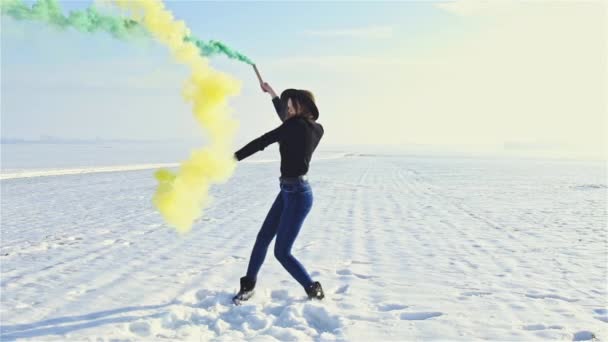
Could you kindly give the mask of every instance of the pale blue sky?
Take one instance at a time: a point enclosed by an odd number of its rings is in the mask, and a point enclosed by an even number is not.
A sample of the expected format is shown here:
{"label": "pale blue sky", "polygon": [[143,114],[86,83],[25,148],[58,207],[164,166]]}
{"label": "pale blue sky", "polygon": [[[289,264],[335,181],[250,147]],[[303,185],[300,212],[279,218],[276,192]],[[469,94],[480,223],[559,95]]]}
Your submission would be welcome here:
{"label": "pale blue sky", "polygon": [[[308,88],[316,94],[327,135],[324,143],[382,145],[423,144],[481,149],[509,146],[536,146],[566,155],[589,151],[595,156],[604,153],[606,113],[605,82],[601,76],[605,69],[605,32],[600,29],[606,20],[601,3],[546,3],[541,6],[523,2],[510,6],[488,6],[479,1],[441,2],[324,2],[320,3],[266,2],[229,2],[169,1],[166,6],[200,38],[221,40],[252,58],[277,91],[287,87]],[[162,46],[151,41],[119,42],[104,34],[86,35],[74,32],[59,32],[40,24],[19,22],[2,17],[2,137],[35,138],[45,135],[73,138],[193,139],[201,134],[179,92],[188,71],[176,64]],[[278,125],[267,95],[260,92],[250,66],[218,56],[212,60],[212,65],[242,81],[241,95],[232,99],[233,115],[242,123],[235,144],[240,145]],[[66,10],[84,8],[92,2],[61,2]]]}
{"label": "pale blue sky", "polygon": [[[138,42],[134,45],[114,40],[105,34],[86,35],[74,32],[61,32],[37,23],[19,22],[3,17],[2,56],[3,77],[2,134],[11,137],[35,137],[42,135],[73,137],[141,138],[146,139],[183,137],[185,127],[192,123],[179,96],[179,88],[184,75],[170,58],[163,47],[152,42]],[[218,2],[173,1],[165,3],[176,17],[186,22],[194,34],[200,38],[221,40],[256,61],[269,82],[280,77],[286,84],[275,84],[275,88],[299,86],[300,79],[287,75],[273,75],[266,73],[265,62],[304,56],[357,56],[398,55],[405,49],[417,49],[415,41],[422,42],[422,37],[455,17],[424,3],[338,3]],[[259,93],[249,66],[217,56],[213,61],[219,69],[235,75],[244,82],[244,94],[266,100],[265,94]],[[91,5],[89,1],[63,1],[65,12]],[[261,106],[241,108],[249,113],[272,113],[266,102],[260,102]],[[150,119],[143,128],[139,123],[144,116]],[[272,127],[260,124],[254,133]],[[120,103],[128,103],[131,108],[127,113]],[[238,112],[236,116],[244,116],[245,122],[251,116]],[[138,76],[144,89],[136,88]],[[149,78],[155,79],[154,84],[144,85]],[[163,78],[174,83],[162,85]],[[317,70],[313,77],[324,78]],[[145,76],[148,71],[153,71],[154,76]],[[339,30],[355,30],[351,34]],[[239,106],[239,97],[232,102]],[[155,102],[145,102],[148,97]],[[311,70],[302,70],[307,75]]]}

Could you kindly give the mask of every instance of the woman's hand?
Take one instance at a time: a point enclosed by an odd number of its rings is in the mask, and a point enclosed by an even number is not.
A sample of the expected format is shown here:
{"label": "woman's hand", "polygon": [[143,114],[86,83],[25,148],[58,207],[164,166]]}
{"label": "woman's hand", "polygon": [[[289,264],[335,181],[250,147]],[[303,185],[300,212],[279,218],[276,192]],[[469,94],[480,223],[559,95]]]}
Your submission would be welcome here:
{"label": "woman's hand", "polygon": [[264,82],[260,84],[261,87],[264,92],[269,93],[272,97],[276,97],[277,96],[273,89],[267,82]]}
{"label": "woman's hand", "polygon": [[268,92],[272,91],[272,87],[266,82],[264,82],[260,84],[262,89],[264,92]]}

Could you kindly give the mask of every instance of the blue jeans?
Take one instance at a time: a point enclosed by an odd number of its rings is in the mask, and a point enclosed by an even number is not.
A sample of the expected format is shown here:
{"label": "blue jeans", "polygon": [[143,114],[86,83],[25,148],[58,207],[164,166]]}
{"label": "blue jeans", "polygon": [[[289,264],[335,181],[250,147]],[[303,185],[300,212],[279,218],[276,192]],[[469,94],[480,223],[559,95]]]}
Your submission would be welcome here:
{"label": "blue jeans", "polygon": [[291,253],[292,247],[306,217],[312,208],[313,200],[312,190],[307,180],[301,180],[296,183],[280,183],[280,191],[266,217],[257,237],[251,256],[247,272],[247,277],[253,280],[257,280],[257,275],[264,261],[270,243],[276,235],[274,253],[276,258],[289,273],[305,288],[314,283],[303,266]]}

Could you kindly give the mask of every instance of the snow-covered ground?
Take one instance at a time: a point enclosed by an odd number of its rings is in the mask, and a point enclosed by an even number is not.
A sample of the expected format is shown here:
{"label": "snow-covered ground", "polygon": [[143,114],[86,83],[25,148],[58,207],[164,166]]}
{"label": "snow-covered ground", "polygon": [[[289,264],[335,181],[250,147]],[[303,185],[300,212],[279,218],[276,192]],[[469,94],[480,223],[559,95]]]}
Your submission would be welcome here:
{"label": "snow-covered ground", "polygon": [[[410,340],[569,340],[608,339],[606,169],[602,163],[530,160],[401,156],[328,153],[313,162],[310,175],[316,202],[294,247],[294,253],[324,286],[327,297],[324,301],[307,301],[304,292],[270,254],[260,274],[257,294],[248,304],[236,308],[229,302],[244,271],[257,232],[278,190],[278,162],[242,162],[229,183],[212,188],[215,200],[188,235],[181,237],[165,225],[150,201],[155,188],[153,168],[115,167],[108,171],[91,164],[88,173],[53,172],[1,180],[1,340],[195,340],[346,340],[353,341]],[[2,173],[29,172],[16,164]],[[146,160],[157,164],[166,160]]]}

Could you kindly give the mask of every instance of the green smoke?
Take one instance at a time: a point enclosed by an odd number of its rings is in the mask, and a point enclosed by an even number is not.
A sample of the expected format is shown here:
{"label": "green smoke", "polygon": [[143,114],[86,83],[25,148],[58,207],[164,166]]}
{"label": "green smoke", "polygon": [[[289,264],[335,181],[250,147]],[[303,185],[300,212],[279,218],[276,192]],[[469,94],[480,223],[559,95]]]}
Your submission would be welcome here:
{"label": "green smoke", "polygon": [[30,7],[21,0],[2,0],[0,6],[2,14],[7,15],[17,20],[39,21],[61,29],[73,28],[81,32],[90,33],[99,31],[110,33],[113,37],[121,39],[132,37],[142,37],[146,35],[145,32],[136,21],[126,18],[114,17],[100,13],[94,7],[90,7],[82,11],[71,11],[68,16],[63,15],[61,8],[56,0],[39,0]]}
{"label": "green smoke", "polygon": [[[30,7],[21,0],[0,0],[0,7],[1,13],[17,20],[39,21],[61,29],[72,28],[84,33],[105,32],[111,34],[114,38],[123,39],[145,37],[149,36],[143,27],[135,20],[101,13],[93,5],[81,11],[71,11],[65,16],[57,0],[38,0]],[[230,48],[221,42],[212,40],[206,41],[190,36],[183,39],[194,43],[200,51],[201,55],[208,56],[221,55],[250,64],[254,64],[248,57]]]}
{"label": "green smoke", "polygon": [[198,39],[194,37],[185,37],[184,39],[193,43],[197,46],[203,55],[208,56],[219,54],[222,54],[232,59],[234,59],[253,65],[254,63],[249,58],[242,54],[238,52],[233,50],[221,42],[212,40],[206,42]]}

